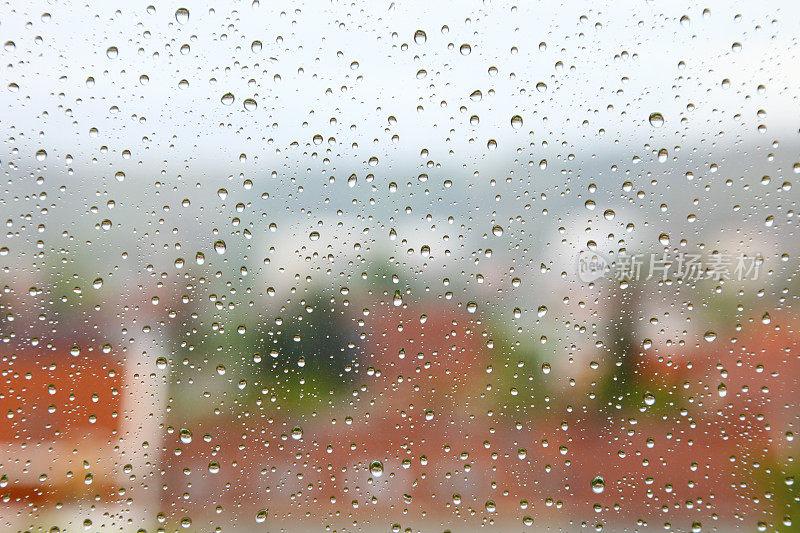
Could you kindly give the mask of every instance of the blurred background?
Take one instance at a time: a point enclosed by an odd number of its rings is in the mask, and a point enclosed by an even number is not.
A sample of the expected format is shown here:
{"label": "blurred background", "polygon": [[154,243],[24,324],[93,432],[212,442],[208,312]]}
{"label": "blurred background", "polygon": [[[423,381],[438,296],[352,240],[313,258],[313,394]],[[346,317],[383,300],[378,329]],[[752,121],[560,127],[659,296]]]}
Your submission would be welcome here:
{"label": "blurred background", "polygon": [[800,163],[799,6],[793,2],[727,2],[413,3],[248,2],[8,3],[0,9],[2,85],[0,210],[6,225],[0,256],[0,522],[8,531],[545,531],[794,531],[800,521],[796,474],[800,333],[797,218]]}

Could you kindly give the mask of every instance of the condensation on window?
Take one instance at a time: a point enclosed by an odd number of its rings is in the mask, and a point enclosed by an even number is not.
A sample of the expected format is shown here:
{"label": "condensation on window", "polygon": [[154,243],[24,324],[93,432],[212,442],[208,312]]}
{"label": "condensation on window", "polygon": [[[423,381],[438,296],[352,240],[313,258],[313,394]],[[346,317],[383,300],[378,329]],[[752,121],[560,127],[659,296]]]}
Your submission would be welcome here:
{"label": "condensation on window", "polygon": [[800,172],[800,6],[793,2],[421,2],[60,2],[33,0],[1,6],[0,212],[5,225],[0,254],[0,530],[29,532],[324,531],[346,532],[509,531],[796,531],[800,518],[797,487],[800,362],[798,179]]}

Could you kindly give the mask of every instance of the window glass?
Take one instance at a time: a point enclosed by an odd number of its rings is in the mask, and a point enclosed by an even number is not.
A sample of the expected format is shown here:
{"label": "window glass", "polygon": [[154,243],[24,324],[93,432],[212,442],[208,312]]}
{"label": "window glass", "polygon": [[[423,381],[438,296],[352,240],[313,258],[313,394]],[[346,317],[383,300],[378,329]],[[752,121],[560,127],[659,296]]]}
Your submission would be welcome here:
{"label": "window glass", "polygon": [[795,2],[361,2],[60,2],[33,0],[1,6],[0,210],[5,226],[0,256],[0,529],[11,531],[393,531],[796,531],[800,522],[797,486],[800,361],[798,178],[800,171],[800,6]]}

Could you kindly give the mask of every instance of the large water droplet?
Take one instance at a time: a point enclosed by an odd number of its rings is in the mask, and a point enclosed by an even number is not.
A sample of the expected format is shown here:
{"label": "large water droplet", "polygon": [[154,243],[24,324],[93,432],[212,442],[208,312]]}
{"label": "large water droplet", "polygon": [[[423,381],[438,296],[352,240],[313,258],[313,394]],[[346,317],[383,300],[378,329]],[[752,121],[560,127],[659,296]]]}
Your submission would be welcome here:
{"label": "large water droplet", "polygon": [[664,119],[661,113],[652,113],[649,117],[649,122],[652,126],[658,128],[664,125]]}
{"label": "large water droplet", "polygon": [[382,463],[376,460],[370,463],[369,468],[371,474],[376,477],[379,477],[383,475],[384,468]]}
{"label": "large water droplet", "polygon": [[175,13],[175,17],[176,21],[180,24],[184,24],[188,22],[190,14],[188,9],[184,8],[178,8]]}

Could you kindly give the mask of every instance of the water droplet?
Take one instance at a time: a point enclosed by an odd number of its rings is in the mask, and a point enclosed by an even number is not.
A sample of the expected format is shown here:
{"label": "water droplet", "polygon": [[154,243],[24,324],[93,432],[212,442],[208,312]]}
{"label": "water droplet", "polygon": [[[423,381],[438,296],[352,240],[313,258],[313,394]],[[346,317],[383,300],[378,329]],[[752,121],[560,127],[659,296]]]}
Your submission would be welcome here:
{"label": "water droplet", "polygon": [[107,49],[106,54],[109,59],[113,59],[117,57],[119,52],[117,47],[116,46],[112,46]]}
{"label": "water droplet", "polygon": [[654,405],[655,401],[655,397],[652,393],[648,392],[646,393],[645,393],[643,398],[646,405],[650,406]]}
{"label": "water droplet", "polygon": [[512,128],[516,129],[520,129],[523,125],[523,120],[521,116],[519,115],[514,115],[511,119],[511,124]]}
{"label": "water droplet", "polygon": [[469,302],[466,306],[467,311],[470,313],[475,313],[477,310],[478,305],[474,302]]}
{"label": "water droplet", "polygon": [[398,290],[396,290],[393,299],[393,305],[397,307],[402,306],[403,304],[403,298],[401,292]]}
{"label": "water droplet", "polygon": [[214,248],[217,253],[217,254],[222,255],[226,252],[226,244],[223,240],[219,240],[214,243]]}
{"label": "water droplet", "polygon": [[303,432],[301,428],[300,427],[296,427],[292,429],[291,435],[294,440],[300,440],[303,436]]}
{"label": "water droplet", "polygon": [[664,119],[661,113],[652,113],[649,117],[649,122],[652,126],[658,128],[664,125]]}
{"label": "water droplet", "polygon": [[591,482],[591,488],[594,493],[599,494],[603,492],[605,488],[604,480],[601,476],[596,476]]}
{"label": "water droplet", "polygon": [[320,234],[316,231],[314,231],[309,234],[309,238],[311,241],[315,241],[319,240],[320,236]]}
{"label": "water droplet", "polygon": [[503,235],[503,229],[500,225],[496,225],[492,228],[492,232],[494,235],[499,237]]}
{"label": "water droplet", "polygon": [[426,33],[422,30],[417,30],[414,35],[414,42],[420,45],[425,43],[427,39]]}
{"label": "water droplet", "polygon": [[704,335],[704,339],[708,342],[712,342],[717,338],[717,334],[713,331],[707,331]]}
{"label": "water droplet", "polygon": [[379,477],[383,475],[384,469],[382,462],[376,460],[370,463],[369,468],[371,474],[376,477]]}
{"label": "water droplet", "polygon": [[222,104],[226,105],[230,105],[234,103],[235,98],[233,94],[229,92],[224,94],[221,98],[221,100]]}
{"label": "water droplet", "polygon": [[181,429],[179,433],[180,441],[185,444],[188,444],[192,442],[193,436],[190,430],[184,428],[182,429]]}
{"label": "water droplet", "polygon": [[253,111],[257,109],[257,103],[254,99],[250,98],[244,100],[243,105],[244,109],[248,111]]}
{"label": "water droplet", "polygon": [[184,24],[188,22],[190,14],[188,9],[184,8],[178,8],[175,13],[175,17],[176,21],[180,24]]}
{"label": "water droplet", "polygon": [[251,43],[251,51],[255,53],[261,52],[262,48],[262,42],[258,40],[256,40]]}
{"label": "water droplet", "polygon": [[264,509],[261,510],[256,513],[255,521],[258,523],[262,523],[266,521],[268,514],[268,510]]}

